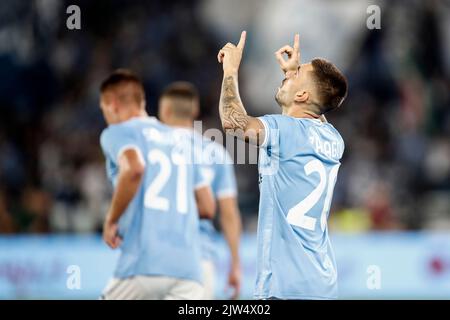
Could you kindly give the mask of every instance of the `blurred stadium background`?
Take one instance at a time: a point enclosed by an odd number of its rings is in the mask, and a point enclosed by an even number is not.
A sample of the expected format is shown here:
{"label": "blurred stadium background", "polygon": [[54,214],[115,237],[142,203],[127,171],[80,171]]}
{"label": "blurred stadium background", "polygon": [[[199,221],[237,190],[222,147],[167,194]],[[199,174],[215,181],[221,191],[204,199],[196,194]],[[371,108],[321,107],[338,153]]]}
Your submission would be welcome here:
{"label": "blurred stadium background", "polygon": [[[29,298],[97,298],[113,269],[116,255],[101,242],[100,233],[111,190],[105,176],[103,159],[98,140],[100,132],[105,125],[98,107],[98,86],[103,77],[116,67],[131,67],[145,82],[149,113],[155,115],[158,96],[165,85],[176,80],[188,80],[197,85],[201,93],[203,129],[219,127],[218,102],[222,72],[216,60],[217,51],[228,41],[237,41],[241,30],[247,30],[248,36],[241,73],[241,92],[248,111],[256,115],[279,112],[273,97],[282,76],[273,54],[276,49],[291,41],[295,32],[300,32],[302,60],[306,61],[317,55],[327,58],[344,70],[350,81],[350,94],[342,109],[328,116],[329,121],[341,132],[346,143],[346,150],[335,191],[330,223],[338,262],[341,297],[349,298],[450,298],[450,1],[289,0],[111,1],[8,0],[0,2],[0,299]],[[236,165],[239,199],[245,233],[241,244],[244,276],[243,298],[250,298],[254,279],[255,238],[258,204],[257,165]],[[219,236],[217,262],[221,279],[216,293],[225,298],[223,289],[227,256],[223,241]],[[381,30],[367,30],[367,8],[371,3],[381,6]],[[68,30],[66,8],[73,3],[81,7],[81,30]],[[79,266],[81,271],[81,290],[70,290],[66,285],[69,265]],[[381,274],[381,289],[372,289],[366,284],[373,270],[372,266],[378,267]]]}

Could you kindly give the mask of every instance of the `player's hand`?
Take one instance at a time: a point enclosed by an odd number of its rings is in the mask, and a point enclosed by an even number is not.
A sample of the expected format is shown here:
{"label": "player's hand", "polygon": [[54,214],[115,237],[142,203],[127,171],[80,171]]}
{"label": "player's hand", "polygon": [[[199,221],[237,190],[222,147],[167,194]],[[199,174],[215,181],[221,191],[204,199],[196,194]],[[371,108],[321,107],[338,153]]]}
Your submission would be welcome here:
{"label": "player's hand", "polygon": [[217,57],[219,62],[223,64],[224,73],[233,74],[238,72],[246,39],[246,31],[242,31],[239,42],[237,46],[231,43],[227,43],[219,52]]}
{"label": "player's hand", "polygon": [[120,246],[122,240],[118,234],[118,224],[112,222],[107,219],[106,220],[103,227],[103,239],[107,245],[113,249],[115,249]]}
{"label": "player's hand", "polygon": [[[294,38],[294,46],[292,47],[288,45],[284,46],[277,51],[275,53],[276,58],[281,68],[285,74],[292,71],[296,73],[300,65],[300,61],[299,40],[299,34],[296,34]],[[283,54],[287,54],[287,59],[284,58]]]}
{"label": "player's hand", "polygon": [[233,289],[233,292],[231,298],[233,300],[238,298],[240,293],[241,279],[241,273],[240,266],[238,265],[233,265],[230,270],[228,278],[228,287]]}

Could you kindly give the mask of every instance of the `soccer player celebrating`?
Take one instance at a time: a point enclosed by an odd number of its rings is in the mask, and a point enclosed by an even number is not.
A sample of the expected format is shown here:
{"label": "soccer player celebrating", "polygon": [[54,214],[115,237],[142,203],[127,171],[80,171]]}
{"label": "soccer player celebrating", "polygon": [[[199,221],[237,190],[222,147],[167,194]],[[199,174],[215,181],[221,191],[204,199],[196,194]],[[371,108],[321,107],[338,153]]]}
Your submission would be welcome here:
{"label": "soccer player celebrating", "polygon": [[[237,190],[233,165],[228,153],[223,146],[197,133],[192,129],[193,123],[199,112],[199,98],[197,90],[190,82],[176,82],[169,85],[162,93],[159,103],[159,119],[164,123],[176,128],[184,128],[197,137],[196,141],[201,145],[202,155],[198,158],[205,165],[203,169],[218,203],[220,223],[226,240],[230,249],[231,263],[228,276],[228,285],[233,288],[232,298],[238,298],[240,287],[239,241],[241,229],[241,223],[237,200]],[[214,250],[213,236],[215,232],[211,219],[201,219],[200,228],[202,243],[202,253],[203,283],[205,291],[204,299],[213,299],[215,286],[215,267],[213,262]]]}
{"label": "soccer player celebrating", "polygon": [[102,82],[100,105],[108,126],[101,134],[101,146],[105,155],[108,176],[115,187],[111,203],[104,225],[103,239],[113,249],[121,247],[121,254],[112,280],[105,290],[102,298],[107,299],[201,299],[203,295],[201,268],[201,252],[199,232],[199,215],[212,219],[215,209],[214,197],[201,172],[201,168],[190,162],[189,155],[182,150],[190,148],[191,138],[185,138],[185,134],[162,124],[156,118],[147,116],[145,109],[145,93],[141,82],[132,72],[125,70],[117,70]]}
{"label": "soccer player celebrating", "polygon": [[[347,81],[341,72],[331,63],[323,59],[313,59],[310,63],[300,64],[299,35],[295,36],[294,47],[286,46],[275,53],[285,77],[275,99],[282,109],[282,115],[268,115],[257,118],[248,115],[239,96],[238,85],[238,71],[247,34],[244,30],[237,46],[228,43],[219,51],[218,60],[223,66],[224,74],[219,109],[224,130],[260,147],[259,169],[260,179],[260,195],[258,230],[257,276],[254,297],[260,299],[337,299],[337,273],[335,259],[328,235],[327,220],[344,145],[343,139],[335,128],[324,119],[323,114],[339,107],[347,95]],[[282,55],[287,53],[287,59]]]}

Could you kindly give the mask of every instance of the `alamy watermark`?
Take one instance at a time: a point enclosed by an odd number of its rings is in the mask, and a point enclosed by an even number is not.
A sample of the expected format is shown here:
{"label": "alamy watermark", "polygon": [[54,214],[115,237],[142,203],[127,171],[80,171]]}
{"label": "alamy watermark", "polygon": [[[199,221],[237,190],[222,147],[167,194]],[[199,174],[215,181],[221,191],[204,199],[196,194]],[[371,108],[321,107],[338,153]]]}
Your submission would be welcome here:
{"label": "alamy watermark", "polygon": [[81,268],[77,265],[69,265],[66,270],[67,275],[66,286],[69,290],[81,290]]}
{"label": "alamy watermark", "polygon": [[66,12],[69,15],[66,20],[66,27],[70,30],[80,30],[81,28],[81,10],[79,6],[75,5],[71,5],[67,7]]}
{"label": "alamy watermark", "polygon": [[366,26],[369,30],[380,29],[381,29],[381,10],[379,6],[377,5],[371,5],[367,7],[366,13],[369,15],[366,20]]}
{"label": "alamy watermark", "polygon": [[366,272],[368,275],[366,282],[366,285],[367,289],[372,290],[380,290],[381,288],[381,268],[377,265],[369,265],[366,270]]}

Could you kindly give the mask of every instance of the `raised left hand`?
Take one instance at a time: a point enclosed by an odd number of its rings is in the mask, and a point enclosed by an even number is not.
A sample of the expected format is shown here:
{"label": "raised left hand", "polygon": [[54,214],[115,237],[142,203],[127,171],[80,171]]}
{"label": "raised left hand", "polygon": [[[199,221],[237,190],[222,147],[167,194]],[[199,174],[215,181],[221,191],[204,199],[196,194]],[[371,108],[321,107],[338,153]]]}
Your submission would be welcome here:
{"label": "raised left hand", "polygon": [[[277,51],[275,53],[276,58],[282,70],[285,74],[289,72],[297,72],[300,65],[300,61],[299,40],[299,34],[296,34],[294,38],[294,46],[292,47],[288,45],[284,46]],[[284,58],[283,54],[287,54],[287,59]]]}

